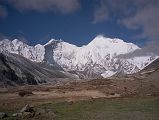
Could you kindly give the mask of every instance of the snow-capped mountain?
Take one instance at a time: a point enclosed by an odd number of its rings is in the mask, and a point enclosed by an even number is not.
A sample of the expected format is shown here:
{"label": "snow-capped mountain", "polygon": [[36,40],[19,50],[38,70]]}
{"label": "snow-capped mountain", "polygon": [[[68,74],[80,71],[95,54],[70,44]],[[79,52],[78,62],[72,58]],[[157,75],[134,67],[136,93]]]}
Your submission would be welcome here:
{"label": "snow-capped mountain", "polygon": [[0,42],[0,51],[6,51],[12,53],[18,54],[23,56],[33,61],[39,62],[43,61],[45,52],[45,50],[44,46],[39,44],[35,46],[30,46],[17,39],[12,40],[14,41],[7,40],[9,39],[5,39],[1,41]]}
{"label": "snow-capped mountain", "polygon": [[77,74],[81,77],[87,78],[98,77],[109,77],[115,74],[121,73],[124,74],[131,74],[137,72],[142,69],[153,61],[157,58],[159,57],[155,56],[145,56],[135,57],[127,59],[118,58],[117,56],[123,54],[127,54],[132,52],[138,49],[140,49],[139,47],[132,43],[127,43],[120,39],[115,38],[113,39],[104,37],[104,36],[99,35],[94,39],[87,45],[80,47],[78,47],[75,45],[70,44],[61,40],[58,40],[52,39],[47,43],[45,45],[41,45],[39,44],[35,46],[30,46],[16,39],[12,41],[6,39],[2,41],[0,41],[0,51],[6,51],[17,54],[21,55],[33,61],[37,62],[41,62],[46,61],[50,64],[57,64],[61,66],[64,70],[72,72]]}

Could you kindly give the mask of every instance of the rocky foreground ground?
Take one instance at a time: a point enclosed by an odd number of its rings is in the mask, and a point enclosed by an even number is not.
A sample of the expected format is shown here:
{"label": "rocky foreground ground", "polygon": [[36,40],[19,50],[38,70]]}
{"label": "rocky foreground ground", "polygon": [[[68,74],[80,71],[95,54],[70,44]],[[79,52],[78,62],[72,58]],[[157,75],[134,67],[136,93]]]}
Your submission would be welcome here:
{"label": "rocky foreground ground", "polygon": [[[151,80],[147,80],[135,77],[130,77],[118,78],[102,79],[74,81],[70,81],[60,82],[55,85],[48,84],[37,86],[28,86],[5,88],[1,88],[0,97],[0,111],[2,116],[4,116],[4,119],[38,119],[43,118],[46,114],[49,119],[57,119],[60,114],[62,108],[61,107],[59,114],[54,108],[54,104],[56,107],[68,105],[67,107],[73,107],[81,101],[87,101],[81,103],[83,108],[83,104],[89,108],[92,102],[92,106],[96,106],[94,109],[93,107],[90,111],[93,109],[98,113],[98,104],[97,106],[95,104],[102,100],[104,105],[108,101],[116,100],[122,102],[122,99],[130,98],[127,102],[130,100],[135,98],[134,104],[137,99],[145,98],[151,99],[149,98],[155,99],[155,105],[158,106],[159,104],[158,98],[159,94],[159,80],[153,80],[153,83]],[[21,108],[25,108],[28,106],[33,111],[27,112],[21,112]],[[151,105],[144,109],[152,108],[158,110]],[[79,114],[83,112],[78,108],[74,111],[72,113],[79,109]],[[49,108],[49,104],[53,107],[53,108]],[[46,108],[42,106],[46,104]],[[129,119],[132,120],[134,119]],[[158,119],[153,119],[156,120]]]}

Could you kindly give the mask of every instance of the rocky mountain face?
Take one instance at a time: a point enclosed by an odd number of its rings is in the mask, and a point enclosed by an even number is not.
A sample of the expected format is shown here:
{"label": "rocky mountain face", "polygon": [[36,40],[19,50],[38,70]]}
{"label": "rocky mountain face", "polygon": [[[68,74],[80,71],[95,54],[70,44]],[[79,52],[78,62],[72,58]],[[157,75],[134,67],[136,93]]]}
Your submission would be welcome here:
{"label": "rocky mountain face", "polygon": [[110,77],[116,74],[130,74],[135,73],[141,70],[153,61],[159,57],[154,55],[144,56],[139,56],[128,58],[124,58],[118,57],[119,55],[124,54],[128,54],[136,50],[140,49],[139,47],[132,43],[127,43],[120,39],[114,38],[115,39],[108,38],[101,36],[97,36],[96,38],[92,40],[89,44],[81,47],[78,47],[75,45],[70,44],[61,40],[56,40],[52,39],[47,43],[45,45],[41,45],[39,44],[34,46],[30,46],[16,39],[12,41],[6,39],[2,41],[0,41],[0,51],[6,51],[10,53],[14,53],[22,56],[32,61],[38,62],[42,62],[46,61],[49,64],[55,66],[53,65],[60,67],[66,71],[68,71],[71,73],[76,74],[81,78]]}
{"label": "rocky mountain face", "polygon": [[146,79],[151,80],[155,81],[153,80],[159,81],[159,58],[157,59],[147,66],[142,70],[138,73],[136,74],[138,75],[145,78]]}
{"label": "rocky mountain face", "polygon": [[6,53],[2,52],[4,53],[0,53],[0,86],[3,87],[11,86],[24,85],[35,85],[48,82],[54,83],[58,80],[75,78],[76,77],[62,70],[62,69],[56,66],[50,66],[44,63],[36,63],[29,60],[19,55],[10,53]]}

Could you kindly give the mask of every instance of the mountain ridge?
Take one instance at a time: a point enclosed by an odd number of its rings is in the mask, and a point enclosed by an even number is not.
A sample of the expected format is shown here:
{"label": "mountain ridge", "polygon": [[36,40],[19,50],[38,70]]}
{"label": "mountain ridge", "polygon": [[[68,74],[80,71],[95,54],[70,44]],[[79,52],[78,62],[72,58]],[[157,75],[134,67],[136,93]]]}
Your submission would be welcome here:
{"label": "mountain ridge", "polygon": [[41,62],[45,61],[49,64],[52,65],[56,64],[63,68],[65,71],[69,71],[74,72],[79,76],[83,76],[82,78],[103,77],[109,77],[115,74],[132,74],[137,72],[141,70],[148,64],[149,64],[157,58],[157,56],[142,56],[125,59],[116,57],[119,55],[126,54],[142,49],[136,45],[132,43],[127,43],[120,39],[116,38],[113,38],[115,39],[103,37],[105,36],[98,35],[97,37],[92,40],[89,44],[81,47],[78,47],[69,43],[59,40],[52,39],[47,43],[43,45],[38,44],[34,46],[30,46],[16,39],[12,41],[6,41],[8,40],[0,41],[0,51],[6,51],[24,56],[24,57],[35,62]]}

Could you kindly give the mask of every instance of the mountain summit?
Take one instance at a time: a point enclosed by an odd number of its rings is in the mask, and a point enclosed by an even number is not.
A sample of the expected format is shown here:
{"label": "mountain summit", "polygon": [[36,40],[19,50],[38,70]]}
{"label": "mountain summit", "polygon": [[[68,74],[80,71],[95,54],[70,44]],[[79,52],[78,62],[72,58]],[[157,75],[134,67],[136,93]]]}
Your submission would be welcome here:
{"label": "mountain summit", "polygon": [[21,55],[32,61],[38,62],[42,62],[45,61],[49,64],[54,65],[58,65],[64,69],[66,71],[68,71],[78,75],[81,78],[86,78],[105,77],[109,77],[116,74],[131,74],[139,71],[149,64],[157,58],[157,56],[141,56],[125,59],[119,58],[118,55],[124,54],[128,54],[135,51],[136,50],[141,49],[136,45],[132,43],[127,43],[122,40],[117,38],[111,39],[112,38],[107,38],[101,35],[100,35],[95,38],[87,45],[80,47],[78,47],[75,45],[70,44],[61,40],[58,40],[52,39],[47,43],[45,45],[41,45],[39,44],[34,46],[30,46],[16,39],[12,41],[6,39],[2,41],[0,41],[0,51],[6,51],[10,53],[13,53]]}

